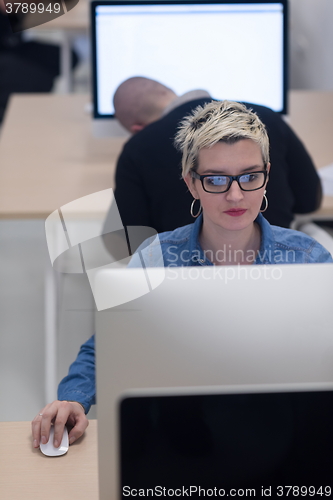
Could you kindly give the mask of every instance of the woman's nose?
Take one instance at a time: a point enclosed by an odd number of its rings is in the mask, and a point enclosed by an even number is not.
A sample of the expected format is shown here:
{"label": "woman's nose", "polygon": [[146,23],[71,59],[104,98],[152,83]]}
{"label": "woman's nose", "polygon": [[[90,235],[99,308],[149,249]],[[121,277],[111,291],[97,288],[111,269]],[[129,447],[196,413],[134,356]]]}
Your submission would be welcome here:
{"label": "woman's nose", "polygon": [[228,190],[226,194],[227,195],[226,197],[228,201],[238,201],[243,199],[244,195],[243,196],[243,192],[240,188],[236,180],[234,180],[231,185],[229,190]]}

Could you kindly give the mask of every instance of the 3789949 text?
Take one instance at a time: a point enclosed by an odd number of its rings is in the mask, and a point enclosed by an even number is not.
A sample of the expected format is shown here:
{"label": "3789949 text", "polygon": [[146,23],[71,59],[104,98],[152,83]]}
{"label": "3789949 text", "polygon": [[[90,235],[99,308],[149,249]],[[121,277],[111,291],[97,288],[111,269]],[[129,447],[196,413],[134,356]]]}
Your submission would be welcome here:
{"label": "3789949 text", "polygon": [[[322,486],[318,487],[312,486],[277,486],[275,493],[277,497],[327,497],[331,496],[332,490],[331,486]],[[273,491],[271,487],[266,488],[262,487],[261,490],[261,496],[272,496]]]}
{"label": "3789949 text", "polygon": [[57,2],[52,4],[52,2],[47,5],[43,3],[25,2],[26,3],[16,2],[5,2],[6,14],[15,14],[19,13],[26,14],[30,13],[33,14],[37,13],[41,14],[46,13],[52,13],[56,14],[60,13],[61,9],[61,4]]}

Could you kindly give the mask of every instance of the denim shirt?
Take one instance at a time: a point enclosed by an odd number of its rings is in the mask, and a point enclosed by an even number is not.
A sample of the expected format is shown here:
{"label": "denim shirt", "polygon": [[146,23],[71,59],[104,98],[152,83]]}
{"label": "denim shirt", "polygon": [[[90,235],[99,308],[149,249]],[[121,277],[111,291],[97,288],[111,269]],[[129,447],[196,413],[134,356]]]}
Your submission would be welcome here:
{"label": "denim shirt", "polygon": [[[168,267],[213,265],[201,247],[199,241],[199,235],[202,224],[202,215],[194,223],[177,229],[173,231],[165,232],[143,243],[132,257],[129,267],[141,267],[140,253],[147,267],[163,266]],[[260,227],[261,233],[261,243],[259,253],[253,264],[262,264],[325,263],[333,262],[330,253],[312,238],[300,232],[270,225],[260,213],[256,220]],[[91,405],[95,403],[95,340],[93,335],[81,348],[75,362],[70,366],[69,373],[60,383],[58,389],[58,400],[72,400],[80,402],[88,413]],[[222,264],[223,252],[220,259]],[[228,248],[222,250],[228,252]]]}
{"label": "denim shirt", "polygon": [[[140,256],[144,260],[146,267],[177,267],[184,266],[213,265],[209,257],[209,252],[204,252],[199,241],[199,236],[203,220],[202,214],[193,224],[181,227],[173,231],[161,233],[157,237],[146,240],[132,257],[129,267],[141,267]],[[261,233],[261,245],[256,257],[254,251],[250,251],[245,255],[245,262],[256,264],[267,264],[322,263],[332,262],[332,258],[329,252],[315,240],[301,232],[270,225],[260,213],[255,222],[259,225]],[[217,257],[221,264],[226,263],[230,249],[226,244]]]}
{"label": "denim shirt", "polygon": [[95,382],[95,336],[93,335],[89,340],[82,345],[76,359],[70,366],[68,375],[61,381],[58,387],[58,400],[76,401],[82,404],[85,409],[85,413],[88,413],[91,405],[96,403],[95,395],[96,391]]}

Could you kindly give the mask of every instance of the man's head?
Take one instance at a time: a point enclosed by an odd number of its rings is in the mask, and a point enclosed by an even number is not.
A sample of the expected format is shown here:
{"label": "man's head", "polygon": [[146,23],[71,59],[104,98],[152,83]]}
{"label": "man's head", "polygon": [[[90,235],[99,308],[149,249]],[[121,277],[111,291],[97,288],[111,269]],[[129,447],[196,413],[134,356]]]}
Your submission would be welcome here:
{"label": "man's head", "polygon": [[204,106],[200,106],[195,109],[192,114],[184,119],[179,129],[175,139],[175,144],[182,152],[182,174],[184,178],[190,170],[196,170],[198,166],[198,156],[201,149],[208,148],[221,141],[230,144],[243,139],[249,139],[258,144],[260,148],[263,161],[266,166],[269,162],[269,141],[265,127],[257,115],[240,103],[229,101],[213,101]]}
{"label": "man's head", "polygon": [[157,120],[161,117],[164,110],[177,96],[172,90],[157,81],[142,77],[134,77],[124,81],[115,92],[113,100],[116,116],[123,126],[133,134],[141,130],[147,125]]}

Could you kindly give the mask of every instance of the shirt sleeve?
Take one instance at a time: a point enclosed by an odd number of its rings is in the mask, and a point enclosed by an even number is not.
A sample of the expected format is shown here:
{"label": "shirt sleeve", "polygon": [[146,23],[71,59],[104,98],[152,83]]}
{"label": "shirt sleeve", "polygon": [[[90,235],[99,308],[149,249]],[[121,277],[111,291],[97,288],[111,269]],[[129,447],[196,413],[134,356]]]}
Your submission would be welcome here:
{"label": "shirt sleeve", "polygon": [[58,399],[63,400],[76,401],[82,404],[85,409],[85,413],[89,412],[91,405],[96,403],[95,365],[95,338],[93,335],[89,340],[82,345],[75,361],[71,365],[67,376],[63,378],[58,387]]}
{"label": "shirt sleeve", "polygon": [[316,242],[314,246],[310,256],[308,262],[315,263],[333,263],[333,261],[331,253],[327,250],[320,244]]}

